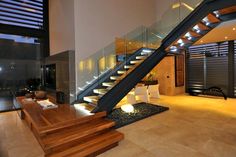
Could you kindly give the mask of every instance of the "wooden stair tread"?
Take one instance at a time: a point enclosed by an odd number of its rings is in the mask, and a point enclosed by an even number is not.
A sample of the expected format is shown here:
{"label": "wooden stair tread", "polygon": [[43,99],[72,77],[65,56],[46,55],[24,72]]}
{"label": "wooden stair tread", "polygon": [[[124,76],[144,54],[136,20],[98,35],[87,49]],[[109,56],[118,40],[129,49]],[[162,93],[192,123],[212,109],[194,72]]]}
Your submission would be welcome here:
{"label": "wooden stair tread", "polygon": [[95,120],[89,123],[87,123],[62,130],[58,132],[51,134],[48,135],[43,138],[42,137],[42,142],[46,151],[51,148],[65,144],[72,141],[79,140],[85,137],[103,130],[110,128],[116,124],[113,121],[104,119],[97,119],[99,120]]}
{"label": "wooden stair tread", "polygon": [[221,22],[220,19],[219,19],[214,15],[211,13],[210,14],[209,13],[207,17],[208,19],[211,23],[217,23]]}
{"label": "wooden stair tread", "polygon": [[210,29],[210,28],[201,22],[200,22],[197,24],[201,31],[211,30]]}
{"label": "wooden stair tread", "polygon": [[236,12],[236,6],[233,6],[219,10],[219,13],[222,15],[224,15]]}
{"label": "wooden stair tread", "polygon": [[53,125],[52,125],[48,127],[41,128],[39,134],[41,136],[52,132],[59,131],[59,130],[67,128],[80,124],[92,121],[93,120],[101,118],[106,116],[106,112],[100,112],[96,113],[96,114],[85,117],[72,120],[61,123],[60,123]]}
{"label": "wooden stair tread", "polygon": [[75,146],[60,152],[55,152],[55,153],[48,156],[52,157],[84,157],[92,154],[98,152],[98,151],[110,146],[111,145],[117,143],[123,139],[124,137],[124,135],[114,130],[113,130],[100,134],[90,139],[85,142],[79,144]]}

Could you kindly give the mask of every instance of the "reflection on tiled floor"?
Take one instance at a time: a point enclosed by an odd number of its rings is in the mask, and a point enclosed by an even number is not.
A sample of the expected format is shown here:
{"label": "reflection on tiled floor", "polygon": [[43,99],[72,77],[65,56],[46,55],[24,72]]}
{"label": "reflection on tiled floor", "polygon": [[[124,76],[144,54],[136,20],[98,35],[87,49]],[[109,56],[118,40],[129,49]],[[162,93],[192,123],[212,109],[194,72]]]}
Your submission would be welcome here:
{"label": "reflection on tiled floor", "polygon": [[[170,110],[143,120],[137,122],[119,129],[119,130],[125,134],[125,140],[122,141],[119,146],[99,156],[100,157],[236,157],[236,99],[229,99],[226,101],[222,99],[215,99],[198,97],[182,96],[175,96],[173,97],[163,96],[159,99],[151,100],[152,103],[159,104],[170,107]],[[9,156],[10,157],[23,157],[43,157],[43,152],[33,135],[24,123],[20,120],[15,112],[9,113],[0,113],[0,147],[1,157]]]}
{"label": "reflection on tiled floor", "polygon": [[8,91],[0,91],[0,112],[4,111],[8,111],[13,109],[13,98],[10,92]]}

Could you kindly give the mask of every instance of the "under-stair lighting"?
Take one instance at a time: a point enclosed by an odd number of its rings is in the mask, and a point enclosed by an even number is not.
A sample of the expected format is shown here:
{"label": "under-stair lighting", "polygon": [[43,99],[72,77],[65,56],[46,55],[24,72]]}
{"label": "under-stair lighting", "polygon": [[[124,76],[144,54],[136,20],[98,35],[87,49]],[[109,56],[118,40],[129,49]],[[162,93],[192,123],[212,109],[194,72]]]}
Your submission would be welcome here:
{"label": "under-stair lighting", "polygon": [[219,11],[214,11],[213,13],[215,14],[217,18],[221,16],[220,15]]}
{"label": "under-stair lighting", "polygon": [[202,31],[200,30],[196,30],[197,33],[200,33]]}
{"label": "under-stair lighting", "polygon": [[180,39],[176,42],[182,47],[185,45],[185,44],[182,39]]}
{"label": "under-stair lighting", "polygon": [[147,49],[143,49],[145,50],[141,50],[146,53],[151,53],[152,51]]}
{"label": "under-stair lighting", "polygon": [[202,20],[208,27],[210,24],[208,17],[206,17]]}
{"label": "under-stair lighting", "polygon": [[177,52],[177,50],[178,50],[176,46],[171,46],[170,49],[171,52]]}
{"label": "under-stair lighting", "polygon": [[133,113],[134,111],[134,107],[130,104],[126,104],[121,106],[122,111],[126,112],[127,113]]}
{"label": "under-stair lighting", "polygon": [[196,25],[192,28],[198,33],[202,32],[201,31],[198,25]]}
{"label": "under-stair lighting", "polygon": [[191,34],[188,32],[185,34],[185,38],[186,36],[188,40],[192,40]]}

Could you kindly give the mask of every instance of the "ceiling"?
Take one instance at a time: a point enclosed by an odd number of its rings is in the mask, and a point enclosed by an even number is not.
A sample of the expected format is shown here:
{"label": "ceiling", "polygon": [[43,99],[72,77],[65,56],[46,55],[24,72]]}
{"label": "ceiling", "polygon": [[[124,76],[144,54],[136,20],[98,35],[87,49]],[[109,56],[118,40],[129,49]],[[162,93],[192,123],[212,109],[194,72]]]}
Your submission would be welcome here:
{"label": "ceiling", "polygon": [[214,29],[212,30],[202,38],[193,45],[197,45],[209,43],[219,42],[232,40],[236,40],[236,20],[231,20],[233,21],[229,21],[221,23],[221,24]]}

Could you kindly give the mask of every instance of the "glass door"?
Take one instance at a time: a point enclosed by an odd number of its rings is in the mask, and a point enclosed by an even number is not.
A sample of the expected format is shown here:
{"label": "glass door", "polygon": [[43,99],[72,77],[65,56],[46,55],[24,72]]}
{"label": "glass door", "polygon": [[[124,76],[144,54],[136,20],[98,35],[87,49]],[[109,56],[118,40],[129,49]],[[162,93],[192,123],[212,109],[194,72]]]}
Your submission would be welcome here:
{"label": "glass door", "polygon": [[0,112],[7,111],[15,109],[13,102],[13,97],[18,96],[24,95],[26,91],[25,89],[37,89],[40,84],[40,68],[41,50],[41,46],[40,39],[36,38],[22,36],[7,34],[0,34],[0,48],[1,46],[0,53]]}

